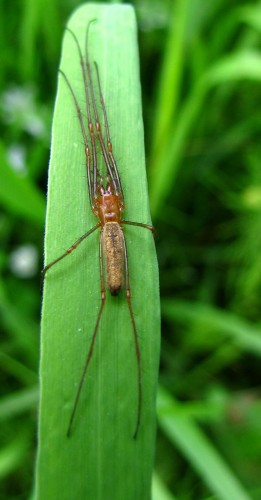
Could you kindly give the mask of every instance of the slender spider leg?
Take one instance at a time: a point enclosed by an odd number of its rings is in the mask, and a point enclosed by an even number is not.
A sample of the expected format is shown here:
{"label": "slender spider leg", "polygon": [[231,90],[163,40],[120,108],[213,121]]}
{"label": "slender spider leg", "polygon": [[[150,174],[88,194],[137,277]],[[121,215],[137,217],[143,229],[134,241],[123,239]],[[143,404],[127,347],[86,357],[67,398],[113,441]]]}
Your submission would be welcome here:
{"label": "slender spider leg", "polygon": [[67,77],[64,72],[60,69],[59,70],[59,71],[63,77],[68,87],[73,98],[81,128],[84,142],[85,149],[86,163],[87,173],[87,177],[90,203],[92,210],[94,206],[94,194],[92,185],[91,174],[91,164],[90,151],[83,121],[83,117],[79,105],[72,87]]}
{"label": "slender spider leg", "polygon": [[92,357],[94,346],[97,335],[100,322],[102,314],[106,299],[106,294],[104,274],[102,254],[102,244],[103,234],[102,229],[100,234],[99,253],[100,272],[101,288],[101,302],[100,307],[95,326],[93,333],[90,347],[88,351],[85,363],[83,369],[79,385],[77,391],[72,411],[68,427],[67,433],[67,437],[70,437],[72,427],[82,388],[85,380],[86,374],[90,361]]}
{"label": "slender spider leg", "polygon": [[116,162],[113,153],[113,148],[111,140],[108,121],[106,109],[104,100],[102,92],[99,71],[98,66],[96,62],[94,62],[94,66],[95,64],[97,78],[99,91],[99,96],[103,112],[107,139],[107,145],[109,158],[115,175],[119,190],[122,200],[123,203],[124,201],[124,197],[119,174]]}
{"label": "slender spider leg", "polygon": [[43,268],[42,273],[43,279],[44,279],[46,272],[54,265],[71,253],[79,246],[81,242],[97,229],[101,226],[101,223],[99,222],[92,228],[83,235],[78,239],[77,239],[75,243],[68,248],[62,255],[54,260]]}
{"label": "slender spider leg", "polygon": [[154,227],[150,225],[144,223],[128,221],[124,220],[121,220],[121,224],[124,224],[136,226],[145,228],[149,230],[155,235],[156,233],[156,231]]}
{"label": "slender spider leg", "polygon": [[90,22],[86,30],[85,49],[85,61],[87,73],[89,78],[90,86],[91,97],[96,126],[96,130],[97,136],[99,141],[106,166],[108,174],[111,180],[116,195],[121,193],[120,185],[116,177],[115,180],[114,172],[111,167],[107,151],[105,145],[101,130],[101,126],[94,93],[93,80],[90,65],[88,53],[88,38],[89,34]]}
{"label": "slender spider leg", "polygon": [[[83,54],[78,40],[72,29],[66,28],[73,38],[76,44],[78,50],[80,61],[84,84],[85,95],[85,99],[87,112],[88,123],[88,127],[90,134],[93,165],[91,171],[91,166],[90,162],[87,168],[88,183],[91,205],[92,210],[94,210],[94,198],[97,192],[97,174],[98,170],[97,161],[97,156],[95,142],[94,126],[93,126],[91,114],[91,107],[88,83],[87,81],[88,73],[86,72]],[[66,80],[68,85],[71,92],[73,96],[75,105],[77,110],[77,113],[79,117],[78,109],[80,110],[79,106],[72,88],[67,79]],[[85,128],[82,124],[82,120],[80,120],[82,130],[84,129],[83,136],[86,136]],[[92,172],[93,178],[90,177]],[[82,119],[82,113],[81,116]]]}
{"label": "slender spider leg", "polygon": [[140,425],[142,404],[142,382],[141,361],[141,357],[138,337],[137,330],[132,307],[131,298],[131,294],[129,276],[128,256],[127,252],[127,248],[125,240],[124,234],[122,231],[122,237],[124,249],[125,269],[125,288],[126,298],[130,314],[133,332],[134,336],[136,356],[137,362],[137,368],[138,374],[137,372],[138,388],[138,398],[137,417],[135,429],[133,436],[134,439],[136,439]]}

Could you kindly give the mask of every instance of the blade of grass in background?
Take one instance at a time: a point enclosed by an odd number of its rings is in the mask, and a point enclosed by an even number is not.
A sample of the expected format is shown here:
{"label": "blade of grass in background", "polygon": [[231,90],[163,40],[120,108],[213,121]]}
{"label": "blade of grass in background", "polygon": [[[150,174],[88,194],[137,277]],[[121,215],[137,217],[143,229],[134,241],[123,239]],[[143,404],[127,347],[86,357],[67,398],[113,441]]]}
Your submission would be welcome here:
{"label": "blade of grass in background", "polygon": [[[42,323],[41,361],[40,430],[36,484],[38,500],[62,498],[119,499],[150,498],[155,439],[155,401],[159,356],[159,298],[158,273],[153,238],[149,231],[128,226],[125,231],[128,249],[134,314],[141,348],[143,395],[141,425],[137,440],[133,439],[137,407],[137,367],[132,329],[124,292],[117,298],[111,298],[107,293],[107,300],[92,358],[77,410],[71,436],[67,439],[66,434],[76,392],[100,305],[100,288],[98,254],[98,231],[86,239],[76,251],[48,272],[45,281]],[[144,159],[144,149],[135,19],[132,7],[90,4],[80,8],[68,23],[83,47],[87,23],[93,19],[98,20],[91,25],[89,43],[91,61],[97,61],[100,70],[101,80],[115,154],[125,195],[126,209],[126,220],[150,222]],[[52,261],[97,222],[90,209],[88,196],[83,141],[73,101],[64,80],[60,77],[53,125],[51,162],[49,176],[46,233],[46,262]],[[73,87],[82,109],[84,105],[83,83],[77,49],[71,35],[66,32],[61,65]]]}
{"label": "blade of grass in background", "polygon": [[46,0],[44,6],[43,10],[41,2],[26,2],[21,6],[22,12],[20,24],[20,44],[19,57],[21,61],[20,67],[22,76],[24,79],[33,80],[40,71],[40,65],[34,63],[38,59],[38,45],[41,41],[43,51],[45,48],[45,54],[42,54],[47,58],[52,59],[57,57],[57,53],[60,35],[59,12],[57,2],[53,2],[50,0]]}
{"label": "blade of grass in background", "polygon": [[202,326],[202,328],[207,330],[210,328],[216,331],[218,331],[223,340],[228,337],[232,340],[234,344],[242,349],[257,355],[261,355],[261,342],[260,327],[252,324],[241,318],[233,313],[216,308],[208,304],[175,300],[164,300],[162,303],[162,311],[165,316],[173,320],[180,320],[186,324],[198,324]]}
{"label": "blade of grass in background", "polygon": [[177,498],[172,494],[170,493],[160,478],[155,472],[153,475],[153,481],[152,488],[153,486],[152,495],[153,500],[174,500]]}
{"label": "blade of grass in background", "polygon": [[10,337],[14,340],[18,348],[22,350],[27,360],[34,366],[37,371],[37,360],[35,354],[38,350],[37,345],[38,325],[35,321],[28,317],[21,311],[16,309],[11,301],[7,296],[3,281],[0,278],[0,312],[2,325],[8,327],[10,333]]}
{"label": "blade of grass in background", "polygon": [[[261,80],[261,59],[258,51],[240,49],[211,63],[200,71],[192,85],[184,101],[177,103],[180,82],[186,65],[184,45],[186,41],[186,35],[193,10],[187,8],[186,2],[177,3],[173,11],[173,23],[176,27],[170,29],[169,38],[166,45],[164,62],[159,86],[157,112],[155,117],[154,140],[152,147],[150,166],[150,193],[151,209],[153,216],[157,216],[163,203],[171,192],[186,146],[190,131],[203,107],[204,102],[210,90],[221,84],[229,85],[244,79],[255,82]],[[242,21],[236,15],[233,23]],[[179,28],[176,26],[180,19]],[[185,87],[187,83],[183,82]]]}
{"label": "blade of grass in background", "polygon": [[13,439],[13,441],[5,447],[1,449],[0,454],[0,478],[1,480],[7,476],[7,475],[15,472],[21,460],[25,460],[28,444],[28,436],[25,434],[18,435]]}
{"label": "blade of grass in background", "polygon": [[41,193],[28,177],[24,177],[12,170],[7,161],[3,144],[0,144],[1,181],[0,186],[0,205],[13,214],[17,215],[19,217],[42,226],[44,218],[45,202],[44,197]]}
{"label": "blade of grass in background", "polygon": [[159,424],[163,431],[174,445],[178,447],[197,471],[213,493],[221,500],[230,500],[234,498],[238,500],[250,500],[250,497],[243,487],[240,482],[207,437],[187,414],[183,412],[182,407],[170,395],[167,391],[161,388],[158,397],[158,406]]}
{"label": "blade of grass in background", "polygon": [[183,62],[185,55],[185,44],[186,38],[185,34],[187,22],[188,10],[190,6],[189,0],[179,0],[175,2],[175,8],[173,8],[170,28],[160,77],[157,100],[157,106],[155,112],[155,120],[154,135],[152,147],[153,154],[157,153],[157,149],[164,149],[166,146],[166,139],[168,139],[168,132],[170,125],[175,119],[177,109],[184,66]]}
{"label": "blade of grass in background", "polygon": [[1,400],[0,405],[0,420],[9,418],[9,419],[15,416],[23,413],[31,409],[35,409],[38,401],[38,395],[39,393],[38,386],[33,386],[33,387],[16,393],[12,393],[12,395],[7,396]]}

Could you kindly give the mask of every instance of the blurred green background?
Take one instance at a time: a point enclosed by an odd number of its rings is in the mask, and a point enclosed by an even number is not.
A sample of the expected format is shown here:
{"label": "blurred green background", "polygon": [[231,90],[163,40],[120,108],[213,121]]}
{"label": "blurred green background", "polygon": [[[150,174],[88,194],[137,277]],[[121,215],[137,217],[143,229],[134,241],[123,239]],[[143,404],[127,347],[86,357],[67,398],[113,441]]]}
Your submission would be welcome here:
{"label": "blurred green background", "polygon": [[[137,0],[132,2],[136,9],[138,21],[148,177],[153,221],[158,233],[156,241],[159,262],[162,304],[162,350],[158,407],[159,431],[157,441],[153,498],[201,499],[220,498],[235,499],[261,499],[261,403],[260,399],[261,315],[261,170],[260,166],[261,148],[261,5],[260,1],[212,0]],[[20,1],[0,3],[0,98],[1,120],[0,159],[0,368],[1,391],[0,396],[0,499],[26,499],[33,489],[38,391],[39,323],[41,302],[39,273],[43,263],[43,243],[47,174],[49,156],[51,120],[54,103],[62,33],[69,15],[80,4],[75,0]]]}

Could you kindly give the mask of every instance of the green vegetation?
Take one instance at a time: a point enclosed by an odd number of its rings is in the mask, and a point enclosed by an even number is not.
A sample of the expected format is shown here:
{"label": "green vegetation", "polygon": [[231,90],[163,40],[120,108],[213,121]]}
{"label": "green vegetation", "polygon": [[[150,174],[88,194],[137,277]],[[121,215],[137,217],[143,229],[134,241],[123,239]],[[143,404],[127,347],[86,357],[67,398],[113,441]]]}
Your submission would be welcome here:
{"label": "green vegetation", "polygon": [[[168,498],[199,500],[209,498],[259,499],[261,494],[260,473],[260,367],[261,197],[260,142],[261,24],[260,3],[255,1],[196,0],[156,1],[137,0],[134,4],[139,24],[139,38],[147,162],[152,218],[158,233],[156,241],[159,262],[162,304],[162,343],[158,419],[153,500]],[[1,421],[0,498],[27,498],[34,489],[33,478],[35,467],[38,362],[39,358],[40,272],[42,265],[45,196],[51,122],[63,28],[77,1],[23,2],[15,10],[12,3],[0,8],[1,84],[0,205],[0,254],[1,384],[0,417]],[[76,176],[73,181],[80,189],[79,199],[67,199],[66,211],[70,213],[69,222],[62,206],[59,214],[60,226],[71,223],[72,240],[79,236],[72,220],[80,206],[83,216],[77,223],[84,229],[89,216],[88,204],[84,209],[84,177]],[[58,296],[59,280],[71,291],[76,287],[71,272],[80,264],[85,249],[79,249],[66,268],[66,276],[61,272],[66,262],[47,279],[49,288],[54,274],[55,299],[63,309],[64,297]],[[66,420],[70,409],[74,382],[82,363],[76,359],[65,398]],[[137,294],[136,311],[146,308],[145,281]],[[119,167],[126,159],[121,152],[117,155],[117,130],[111,130]],[[129,240],[138,246],[137,230],[128,229]],[[87,284],[82,270],[79,279],[83,283],[87,301]],[[99,279],[97,275],[93,292],[99,296]],[[69,107],[74,112],[65,89],[60,86]],[[92,377],[97,373],[97,362],[93,358]],[[77,133],[73,131],[73,143],[80,144]],[[56,256],[56,246],[49,250],[51,259]],[[66,248],[71,240],[70,233],[62,245]],[[82,417],[76,423],[79,429],[85,425]],[[135,199],[135,210],[139,210],[139,199]],[[68,134],[68,147],[74,147]],[[64,346],[64,357],[69,348],[69,344]],[[67,368],[61,376],[68,377]]]}
{"label": "green vegetation", "polygon": [[[53,498],[73,499],[77,490],[77,497],[101,499],[108,497],[116,499],[150,498],[155,445],[156,393],[158,378],[160,326],[158,271],[153,236],[148,230],[126,226],[125,232],[128,250],[133,307],[141,351],[142,385],[143,394],[140,426],[137,439],[133,439],[137,420],[138,396],[138,376],[134,337],[124,292],[118,298],[111,298],[108,293],[85,383],[81,394],[69,440],[66,435],[76,393],[100,306],[99,261],[99,230],[93,234],[72,254],[47,272],[45,280],[42,316],[41,360],[40,381],[41,385],[39,446],[36,485],[36,494],[39,499]],[[96,60],[100,69],[103,94],[107,109],[114,150],[120,158],[124,158],[125,169],[121,176],[122,185],[128,187],[125,192],[126,220],[150,222],[145,171],[145,163],[135,19],[133,7],[118,5],[110,6],[86,5],[78,9],[69,22],[69,28],[76,34],[81,46],[84,47],[87,23],[96,18],[90,26],[88,47],[91,61]],[[46,228],[46,263],[52,261],[97,222],[89,207],[83,140],[73,100],[62,75],[60,76],[52,132],[52,146],[48,185],[48,198]],[[65,32],[61,67],[72,84],[79,102],[84,103],[84,91],[77,47],[71,33]],[[142,301],[146,282],[146,303]],[[94,88],[98,86],[93,71]]]}

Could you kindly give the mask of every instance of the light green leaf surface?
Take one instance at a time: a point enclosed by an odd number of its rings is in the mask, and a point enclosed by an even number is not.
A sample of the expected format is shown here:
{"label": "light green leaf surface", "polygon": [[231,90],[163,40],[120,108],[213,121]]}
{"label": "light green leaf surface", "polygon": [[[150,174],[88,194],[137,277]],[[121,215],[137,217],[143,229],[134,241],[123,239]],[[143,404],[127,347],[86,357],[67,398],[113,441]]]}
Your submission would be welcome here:
{"label": "light green leaf surface", "polygon": [[[125,232],[128,249],[133,308],[141,350],[143,394],[141,424],[137,440],[133,439],[138,401],[137,370],[133,333],[124,292],[118,297],[107,296],[104,313],[77,411],[71,437],[67,439],[66,434],[76,392],[100,305],[100,285],[98,253],[99,231],[89,236],[76,251],[52,268],[46,274],[42,317],[40,421],[38,458],[36,484],[38,500],[66,499],[149,499],[151,494],[151,480],[154,454],[155,432],[155,402],[159,356],[159,334],[160,330],[158,273],[153,236],[146,229],[127,226]],[[69,22],[69,26],[79,39],[83,48],[87,23],[96,17],[96,22],[91,25],[89,43],[90,59],[98,63],[113,145],[124,191],[126,207],[125,216],[126,220],[150,223],[145,164],[135,17],[132,6],[88,4],[78,9]],[[84,147],[76,112],[72,99],[64,80],[60,76],[53,124],[51,160],[49,173],[45,257],[46,264],[59,256],[78,238],[97,223],[90,209],[87,188]],[[78,54],[73,38],[65,32],[61,66],[73,87],[82,108],[84,105],[84,92]]]}

